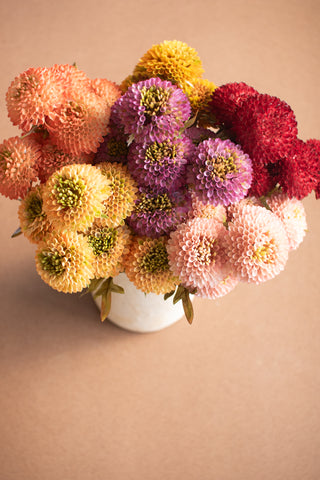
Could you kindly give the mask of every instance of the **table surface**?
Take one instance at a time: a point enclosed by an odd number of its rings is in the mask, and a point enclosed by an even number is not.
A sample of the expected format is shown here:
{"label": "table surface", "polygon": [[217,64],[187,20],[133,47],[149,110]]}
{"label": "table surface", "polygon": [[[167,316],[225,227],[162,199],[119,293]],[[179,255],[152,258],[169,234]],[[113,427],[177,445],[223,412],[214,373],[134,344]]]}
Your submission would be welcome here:
{"label": "table surface", "polygon": [[[17,212],[18,202],[0,197],[1,238],[0,261],[1,329],[0,480],[103,480],[107,479],[226,480],[316,480],[320,478],[320,396],[319,249],[320,227],[319,206],[312,195],[304,200],[308,223],[308,234],[299,249],[291,253],[285,271],[275,279],[260,286],[242,284],[225,297],[215,301],[195,299],[195,322],[191,327],[184,320],[158,333],[142,335],[126,332],[107,322],[100,324],[96,307],[89,296],[59,294],[40,281],[34,266],[34,247],[23,237],[9,238],[18,225]],[[289,103],[297,115],[300,139],[319,138],[320,111],[319,77],[320,5],[317,0],[218,2],[210,0],[113,2],[106,0],[56,2],[12,0],[1,5],[1,36],[0,121],[2,139],[18,134],[7,118],[4,97],[9,84],[16,75],[29,67],[74,62],[91,77],[106,77],[119,83],[149,47],[166,39],[179,39],[196,48],[203,62],[207,77],[218,85],[233,81],[245,81],[263,92],[277,96]]]}

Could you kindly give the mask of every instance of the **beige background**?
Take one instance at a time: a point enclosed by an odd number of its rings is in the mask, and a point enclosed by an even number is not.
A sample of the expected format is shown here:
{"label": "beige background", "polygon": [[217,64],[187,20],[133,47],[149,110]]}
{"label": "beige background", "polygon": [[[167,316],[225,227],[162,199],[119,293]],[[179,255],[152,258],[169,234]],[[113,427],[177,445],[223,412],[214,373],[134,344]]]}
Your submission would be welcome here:
{"label": "beige background", "polygon": [[[17,224],[17,203],[0,197],[1,367],[0,480],[134,480],[138,479],[163,480],[318,480],[320,476],[320,398],[319,247],[320,229],[319,206],[312,195],[304,201],[307,212],[309,231],[302,246],[290,255],[286,270],[275,279],[259,287],[243,285],[218,301],[195,300],[196,320],[191,328],[184,320],[160,333],[145,335],[127,333],[108,323],[100,324],[96,308],[90,297],[64,295],[51,290],[37,276],[33,262],[34,248],[25,238],[9,239]],[[6,117],[4,98],[8,85],[15,76],[27,68],[75,61],[91,77],[104,77],[120,82],[131,70],[141,55],[153,44],[169,38],[185,41],[198,50],[208,78],[218,84],[234,81],[245,81],[259,90],[285,99],[296,111],[301,139],[320,137],[319,49],[320,0],[219,1],[197,0],[75,1],[1,0],[1,34],[0,118],[2,139],[17,134]]]}

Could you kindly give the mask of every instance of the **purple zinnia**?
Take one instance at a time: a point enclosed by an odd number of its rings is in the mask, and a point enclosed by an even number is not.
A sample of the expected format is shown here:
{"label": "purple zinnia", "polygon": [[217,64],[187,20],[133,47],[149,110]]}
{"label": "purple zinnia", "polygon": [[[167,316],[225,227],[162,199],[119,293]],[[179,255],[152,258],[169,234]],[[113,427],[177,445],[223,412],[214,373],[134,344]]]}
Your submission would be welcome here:
{"label": "purple zinnia", "polygon": [[155,142],[143,144],[132,143],[129,149],[128,162],[128,169],[140,186],[152,187],[155,192],[159,191],[164,188],[168,190],[175,190],[181,186],[185,181],[186,165],[189,157],[194,149],[192,142],[189,138],[182,136],[181,138],[173,139],[168,138],[162,142]]}
{"label": "purple zinnia", "polygon": [[210,203],[214,206],[221,204],[226,206],[244,198],[251,184],[252,178],[252,170],[251,161],[248,155],[241,150],[239,145],[236,145],[229,140],[213,139],[208,139],[199,144],[195,154],[194,161],[191,167],[190,179],[194,186],[196,194],[201,201],[206,204]]}
{"label": "purple zinnia", "polygon": [[132,214],[127,220],[128,225],[140,236],[146,236],[152,238],[156,238],[168,234],[175,229],[177,225],[185,220],[190,206],[190,193],[177,192],[171,193],[164,190],[157,194],[150,190],[140,188],[140,193],[139,198],[136,202],[135,208]]}
{"label": "purple zinnia", "polygon": [[102,163],[104,162],[121,163],[125,164],[127,161],[127,155],[128,151],[127,142],[127,137],[119,132],[115,133],[111,130],[110,133],[104,137],[104,140],[99,147],[94,159],[94,164]]}
{"label": "purple zinnia", "polygon": [[187,97],[182,90],[168,81],[164,81],[157,78],[150,78],[150,79],[133,84],[127,91],[114,105],[114,109],[124,128],[125,133],[134,136],[135,141],[140,143],[154,141],[161,142],[169,137],[176,136],[181,128],[183,128],[191,113],[191,109],[189,101]]}

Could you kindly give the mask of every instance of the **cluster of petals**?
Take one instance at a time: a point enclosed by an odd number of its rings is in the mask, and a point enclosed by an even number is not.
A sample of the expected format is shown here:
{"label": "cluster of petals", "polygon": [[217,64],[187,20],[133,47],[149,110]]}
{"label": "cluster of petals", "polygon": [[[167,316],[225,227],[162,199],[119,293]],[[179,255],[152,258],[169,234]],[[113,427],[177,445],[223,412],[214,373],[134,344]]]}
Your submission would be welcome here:
{"label": "cluster of petals", "polygon": [[194,157],[191,169],[190,181],[194,186],[196,194],[203,203],[209,203],[215,206],[221,204],[226,206],[243,198],[247,193],[250,187],[252,178],[252,172],[251,161],[248,155],[243,152],[239,145],[235,145],[229,140],[222,140],[218,138],[206,140],[199,144]]}
{"label": "cluster of petals", "polygon": [[274,277],[283,270],[288,258],[289,246],[288,238],[282,222],[275,214],[263,207],[247,204],[245,204],[234,213],[232,220],[228,225],[228,234],[224,240],[224,251],[234,271],[239,277],[239,279],[252,283],[258,284]]}
{"label": "cluster of petals", "polygon": [[43,202],[42,193],[43,187],[37,185],[31,189],[20,203],[18,211],[18,216],[22,232],[31,243],[38,243],[44,240],[53,229],[52,225],[48,220],[47,216],[43,210]]}
{"label": "cluster of petals", "polygon": [[170,266],[175,275],[180,278],[182,285],[191,290],[197,289],[197,294],[209,298],[216,298],[229,292],[237,283],[237,279],[233,274],[229,264],[225,261],[225,257],[223,248],[224,238],[227,234],[227,230],[222,223],[212,218],[199,218],[197,217],[182,224],[171,234],[168,243],[168,250]]}
{"label": "cluster of petals", "polygon": [[178,138],[169,138],[162,142],[150,142],[142,144],[133,142],[130,146],[128,157],[128,169],[140,186],[152,187],[154,191],[165,188],[169,191],[176,190],[185,182],[186,165],[193,150],[193,145],[187,136],[183,136]]}
{"label": "cluster of petals", "polygon": [[277,192],[266,198],[266,201],[273,213],[279,217],[283,224],[288,238],[290,251],[298,248],[305,236],[307,229],[306,215],[304,207],[301,201],[296,198],[290,198],[285,194],[281,192]]}
{"label": "cluster of petals", "polygon": [[0,147],[0,193],[11,199],[16,199],[23,198],[31,187],[33,182],[37,181],[37,165],[41,154],[39,145],[32,139],[27,137],[21,138],[16,136],[3,141]]}
{"label": "cluster of petals", "polygon": [[126,134],[132,135],[137,142],[152,141],[162,142],[169,137],[176,136],[189,118],[191,111],[190,104],[187,97],[182,90],[168,81],[161,80],[158,78],[152,78],[132,85],[127,91],[114,105],[116,113],[120,120]]}

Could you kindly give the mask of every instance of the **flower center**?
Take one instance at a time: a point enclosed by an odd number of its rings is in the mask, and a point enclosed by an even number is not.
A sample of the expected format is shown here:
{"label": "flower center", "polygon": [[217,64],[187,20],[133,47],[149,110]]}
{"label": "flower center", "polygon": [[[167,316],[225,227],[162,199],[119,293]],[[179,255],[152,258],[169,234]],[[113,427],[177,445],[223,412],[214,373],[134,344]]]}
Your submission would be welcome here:
{"label": "flower center", "polygon": [[49,251],[43,251],[39,254],[39,258],[42,269],[46,271],[52,275],[58,276],[62,274],[64,272],[65,268],[63,264],[63,262],[64,256],[62,256],[57,253],[56,253]]}
{"label": "flower center", "polygon": [[109,254],[113,248],[115,244],[117,236],[117,232],[116,229],[109,228],[105,228],[100,231],[90,235],[88,235],[88,241],[92,248],[95,255],[98,256],[102,254]]}
{"label": "flower center", "polygon": [[160,242],[151,248],[148,252],[142,259],[139,265],[139,267],[142,272],[149,273],[161,272],[169,270],[168,254],[165,245]]}
{"label": "flower center", "polygon": [[171,94],[170,90],[159,87],[154,85],[148,88],[144,86],[140,90],[141,96],[140,105],[145,107],[145,112],[144,110],[145,115],[151,117],[163,113],[165,107]]}
{"label": "flower center", "polygon": [[272,239],[268,241],[266,241],[261,245],[257,246],[254,250],[252,255],[251,256],[252,259],[259,263],[269,264],[273,261],[274,251],[274,240]]}
{"label": "flower center", "polygon": [[212,178],[219,177],[223,181],[225,180],[228,173],[236,173],[237,169],[236,165],[234,161],[233,155],[226,156],[219,155],[213,156],[215,157],[208,156],[206,160],[205,164]]}
{"label": "flower center", "polygon": [[212,262],[213,262],[216,255],[217,255],[216,251],[214,251],[216,244],[216,243],[215,239],[210,239],[206,237],[201,237],[198,244],[196,247],[196,252],[197,260],[202,264],[208,265]]}
{"label": "flower center", "polygon": [[127,155],[128,150],[127,145],[125,141],[119,141],[115,139],[117,138],[110,138],[107,143],[107,154],[113,157],[122,157]]}
{"label": "flower center", "polygon": [[84,106],[77,103],[73,101],[69,101],[66,106],[65,111],[66,116],[71,116],[79,118],[80,117],[84,117],[86,112]]}
{"label": "flower center", "polygon": [[27,202],[26,209],[27,217],[30,222],[32,222],[38,217],[44,216],[42,209],[43,202],[41,197],[36,193],[32,193],[34,194],[31,194]]}
{"label": "flower center", "polygon": [[152,213],[157,210],[168,211],[172,210],[172,203],[170,199],[166,193],[165,194],[159,195],[149,198],[147,198],[146,194],[142,194],[140,202],[136,206],[135,208],[137,212],[148,212]]}
{"label": "flower center", "polygon": [[12,152],[6,149],[5,149],[0,152],[0,165],[4,172],[5,171],[7,170],[7,168],[8,159],[11,159]]}
{"label": "flower center", "polygon": [[177,152],[176,151],[176,147],[174,144],[170,144],[167,142],[157,143],[159,142],[153,142],[147,149],[145,154],[145,158],[149,160],[151,164],[155,163],[155,162],[159,163],[163,163],[163,159],[168,158],[172,159],[176,157]]}
{"label": "flower center", "polygon": [[56,194],[56,198],[57,202],[65,208],[73,208],[81,205],[81,199],[84,193],[86,187],[84,183],[81,179],[69,179],[58,175],[57,182],[54,187]]}

